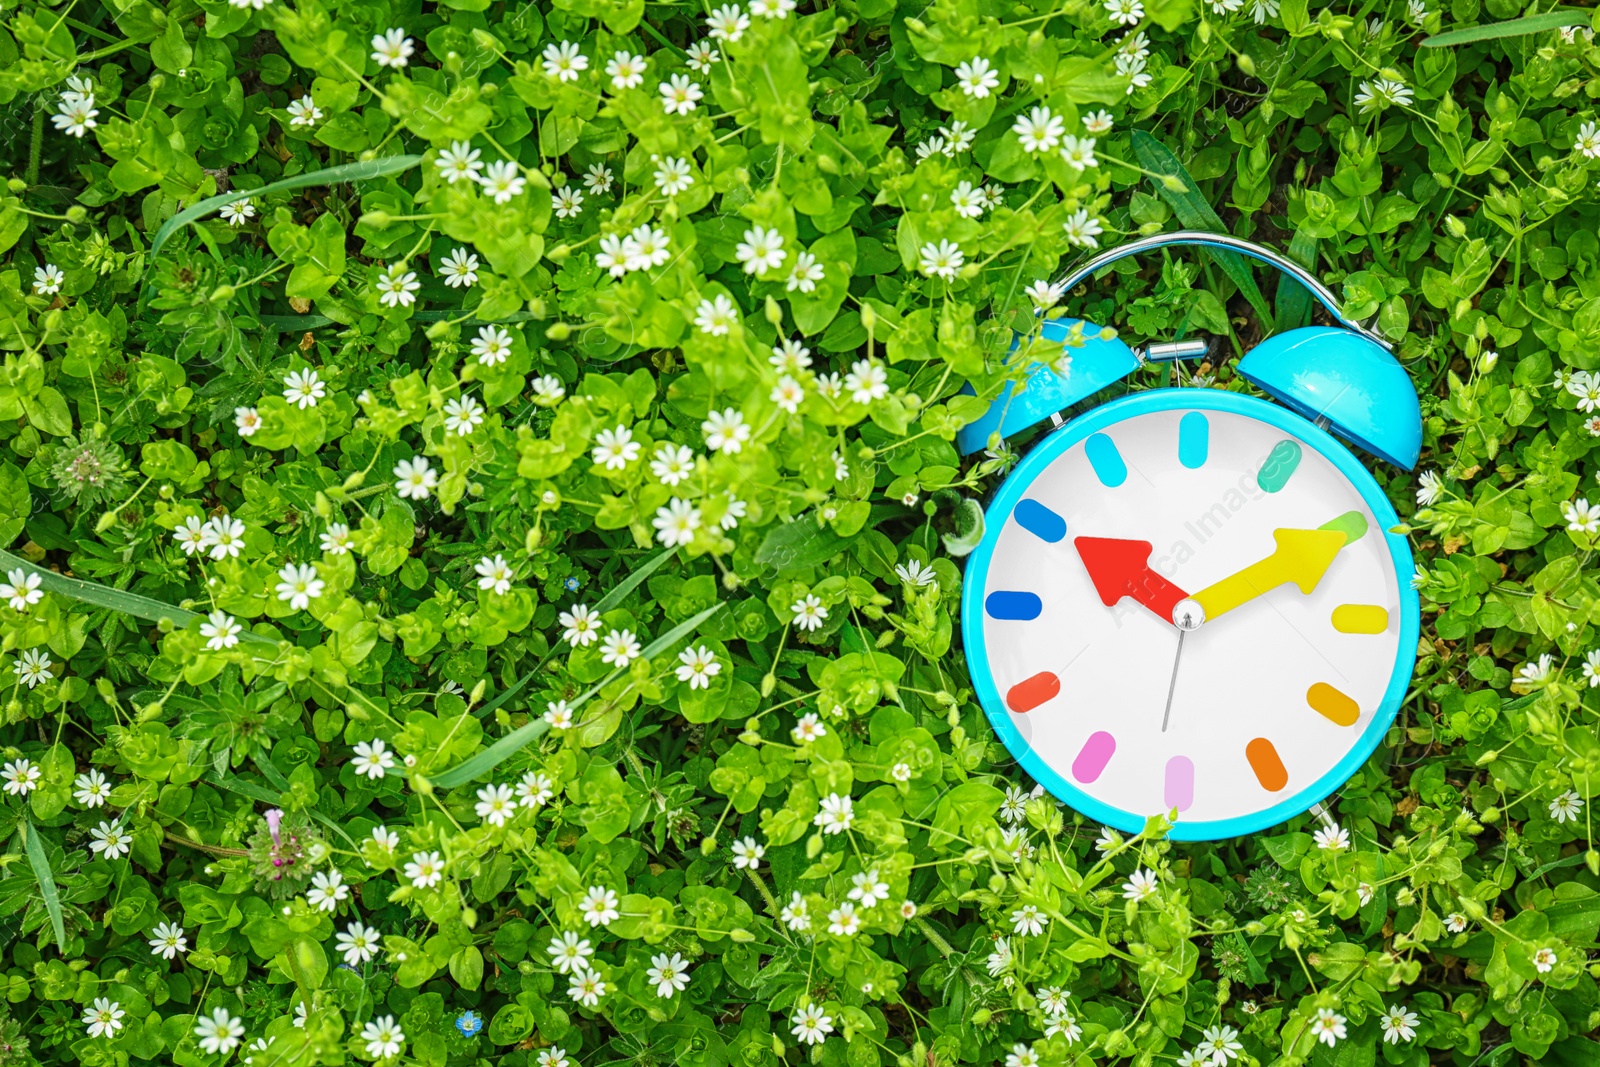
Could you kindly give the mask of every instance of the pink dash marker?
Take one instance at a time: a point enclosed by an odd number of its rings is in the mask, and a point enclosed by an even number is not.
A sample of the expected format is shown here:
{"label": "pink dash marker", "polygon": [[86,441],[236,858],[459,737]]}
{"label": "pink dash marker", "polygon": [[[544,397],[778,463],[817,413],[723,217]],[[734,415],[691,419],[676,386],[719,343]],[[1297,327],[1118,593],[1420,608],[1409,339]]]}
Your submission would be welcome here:
{"label": "pink dash marker", "polygon": [[1187,756],[1174,756],[1167,763],[1165,773],[1165,802],[1169,809],[1174,808],[1181,812],[1186,810],[1192,805],[1194,789],[1194,765]]}
{"label": "pink dash marker", "polygon": [[1075,779],[1082,783],[1094,783],[1104,770],[1115,751],[1116,745],[1115,738],[1109,732],[1097,731],[1086,741],[1072,765],[1072,773]]}

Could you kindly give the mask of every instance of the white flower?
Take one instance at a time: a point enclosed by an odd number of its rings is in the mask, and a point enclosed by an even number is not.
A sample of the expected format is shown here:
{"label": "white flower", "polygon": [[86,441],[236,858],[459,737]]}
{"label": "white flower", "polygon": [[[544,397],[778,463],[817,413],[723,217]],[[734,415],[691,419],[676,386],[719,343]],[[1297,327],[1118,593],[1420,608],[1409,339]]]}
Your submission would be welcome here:
{"label": "white flower", "polygon": [[202,528],[203,542],[209,549],[209,555],[214,560],[239,557],[242,548],[244,535],[246,528],[243,522],[229,516],[219,516],[208,520]]}
{"label": "white flower", "polygon": [[554,195],[553,202],[553,209],[557,217],[563,219],[575,217],[581,213],[584,196],[574,186],[568,185],[558,190]]}
{"label": "white flower", "polygon": [[318,577],[314,564],[297,565],[290,563],[278,571],[279,581],[275,587],[279,601],[288,602],[292,610],[306,610],[312,600],[320,598],[326,583]]}
{"label": "white flower", "polygon": [[13,609],[23,611],[43,598],[42,579],[37,573],[30,572],[23,568],[16,568],[7,573],[7,583],[0,583],[0,597],[4,597]]}
{"label": "white flower", "polygon": [[720,60],[720,55],[709,41],[700,41],[689,45],[686,51],[687,62],[691,68],[699,73],[705,74],[709,73],[712,65]]}
{"label": "white flower", "polygon": [[1600,505],[1590,506],[1586,498],[1579,498],[1575,501],[1564,501],[1561,506],[1563,517],[1567,523],[1567,529],[1573,532],[1600,533]]}
{"label": "white flower", "polygon": [[750,9],[752,14],[765,18],[786,19],[789,13],[797,8],[796,0],[751,0]]}
{"label": "white flower", "polygon": [[1357,887],[1358,899],[1362,907],[1368,906],[1373,898],[1375,890],[1371,884],[1364,882],[1360,882]]}
{"label": "white flower", "polygon": [[801,376],[804,371],[812,365],[809,350],[799,340],[785,339],[771,349],[772,354],[769,358],[769,364],[781,373],[797,377]]}
{"label": "white flower", "polygon": [[232,226],[236,227],[242,225],[256,214],[255,207],[247,197],[223,205],[219,210],[219,215]]}
{"label": "white flower", "polygon": [[1141,868],[1135,870],[1123,887],[1123,899],[1131,901],[1141,901],[1147,899],[1159,891],[1159,881],[1155,872]]}
{"label": "white flower", "polygon": [[791,735],[796,744],[806,744],[827,735],[828,731],[815,713],[808,713],[798,719],[796,726],[791,730]]}
{"label": "white flower", "polygon": [[283,378],[284,386],[283,395],[286,400],[302,410],[316,407],[319,401],[326,396],[326,387],[314,367],[291,372]]}
{"label": "white flower", "polygon": [[906,563],[895,566],[895,574],[905,583],[919,587],[925,587],[936,583],[936,574],[931,566],[926,566],[916,559],[911,559]]}
{"label": "white flower", "polygon": [[1410,1042],[1415,1036],[1414,1028],[1419,1020],[1417,1015],[1409,1011],[1402,1005],[1393,1005],[1378,1019],[1385,1043]]}
{"label": "white flower", "polygon": [[472,148],[469,142],[455,140],[447,150],[441,151],[435,160],[435,165],[445,180],[451,184],[464,180],[476,182],[484,165],[480,159],[481,154],[479,150]]}
{"label": "white flower", "polygon": [[1557,954],[1552,947],[1540,947],[1533,955],[1532,960],[1538,973],[1549,973],[1559,961]]}
{"label": "white flower", "polygon": [[1310,1024],[1311,1032],[1316,1035],[1318,1041],[1331,1047],[1346,1036],[1345,1018],[1326,1007],[1317,1010],[1317,1016]]}
{"label": "white flower", "polygon": [[128,853],[131,849],[132,836],[124,831],[119,822],[101,821],[97,827],[90,830],[91,841],[89,846],[92,853],[102,854],[106,860],[115,860]]}
{"label": "white flower", "polygon": [[713,336],[726,336],[739,322],[738,308],[727,295],[719,293],[712,299],[702,299],[696,309],[694,323],[698,330]]}
{"label": "white flower", "polygon": [[1583,677],[1587,680],[1589,688],[1600,687],[1600,649],[1593,649],[1586,654],[1582,670]]}
{"label": "white flower", "polygon": [[95,997],[91,1008],[85,1010],[82,1018],[90,1038],[114,1038],[117,1032],[125,1025],[122,1020],[127,1013],[120,1007],[120,1003],[103,997]]}
{"label": "white flower", "polygon": [[987,958],[986,967],[990,976],[997,976],[1009,966],[1012,957],[1008,940],[1002,936],[994,941],[994,948]]}
{"label": "white flower", "polygon": [[732,848],[735,869],[758,870],[766,849],[755,838],[747,836],[733,843]]}
{"label": "white flower", "polygon": [[1568,821],[1577,821],[1584,805],[1583,801],[1577,792],[1568,790],[1559,795],[1549,803],[1549,815],[1560,823]]}
{"label": "white flower", "polygon": [[497,554],[493,557],[484,556],[475,566],[475,571],[479,576],[478,585],[481,590],[494,592],[495,594],[504,595],[510,590],[513,571],[502,555]]}
{"label": "white flower", "polygon": [[791,414],[796,413],[805,396],[804,388],[792,377],[785,375],[778,380],[769,397],[781,410]]}
{"label": "white flower", "polygon": [[397,1056],[401,1053],[405,1039],[404,1032],[391,1014],[373,1019],[365,1024],[360,1036],[366,1044],[366,1051],[369,1056],[379,1059]]}
{"label": "white flower", "polygon": [[1048,917],[1042,914],[1035,905],[1026,905],[1010,913],[1013,926],[1013,932],[1020,936],[1024,935],[1037,936],[1049,922]]}
{"label": "white flower", "polygon": [[1064,121],[1047,107],[1037,105],[1025,116],[1019,116],[1011,129],[1019,138],[1024,149],[1032,156],[1053,150],[1060,144],[1065,130]]}
{"label": "white flower", "polygon": [[738,5],[729,4],[718,8],[706,17],[709,37],[716,39],[737,42],[750,25],[750,20]]}
{"label": "white flower", "polygon": [[399,834],[380,825],[371,830],[370,839],[382,850],[388,852],[394,852],[399,844]]}
{"label": "white flower", "polygon": [[700,425],[710,451],[734,454],[740,452],[751,435],[751,428],[744,420],[742,413],[733,408],[726,408],[721,411],[712,410]]}
{"label": "white flower", "polygon": [[690,165],[686,158],[667,157],[659,161],[653,173],[653,181],[665,196],[671,197],[690,188],[695,180],[690,171]]}
{"label": "white flower", "polygon": [[683,74],[672,74],[668,80],[659,84],[658,89],[665,112],[670,115],[686,115],[694,111],[704,94],[699,85]]}
{"label": "white flower", "polygon": [[951,156],[970,150],[978,132],[968,128],[964,122],[957,120],[948,127],[940,127],[940,136],[948,142],[948,152]]}
{"label": "white flower", "polygon": [[27,759],[20,759],[13,762],[7,762],[0,772],[0,779],[4,780],[3,791],[8,794],[26,796],[36,788],[42,776],[42,770]]}
{"label": "white flower", "polygon": [[988,201],[979,190],[975,190],[970,181],[962,181],[950,195],[950,200],[957,214],[967,218],[977,218],[981,216]]}
{"label": "white flower", "polygon": [[375,739],[370,742],[362,741],[355,744],[353,748],[356,755],[351,761],[351,765],[357,775],[364,776],[374,780],[380,779],[396,766],[394,754],[381,739]]}
{"label": "white flower", "polygon": [[588,889],[580,902],[580,907],[584,919],[593,927],[608,925],[622,914],[618,911],[619,898],[614,891],[606,887],[596,886]]}
{"label": "white flower", "polygon": [[785,283],[786,291],[793,292],[797,291],[808,294],[815,291],[818,282],[823,280],[826,272],[824,267],[810,252],[802,251],[798,253]]}
{"label": "white flower", "polygon": [[1144,18],[1145,12],[1140,0],[1105,0],[1104,7],[1114,24],[1129,26],[1137,24]]}
{"label": "white flower", "polygon": [[516,794],[520,806],[535,809],[541,807],[554,796],[554,784],[549,777],[542,773],[530,771],[524,774],[517,787]]}
{"label": "white flower", "polygon": [[836,936],[852,937],[859,931],[861,919],[857,913],[853,904],[845,903],[829,912],[828,917],[829,921],[828,932]]}
{"label": "white flower", "polygon": [[999,77],[985,57],[977,56],[971,60],[960,64],[955,68],[954,73],[964,95],[974,98],[981,99],[986,97],[999,86]]}
{"label": "white flower", "polygon": [[1068,1013],[1051,1016],[1044,1033],[1047,1038],[1058,1034],[1062,1035],[1069,1046],[1079,1041],[1082,1035],[1082,1030],[1075,1017]]}
{"label": "white flower", "polygon": [[54,264],[47,263],[43,266],[35,268],[33,290],[37,295],[53,295],[59,292],[65,279],[64,272]]}
{"label": "white flower", "polygon": [[1348,830],[1335,824],[1331,824],[1319,829],[1313,836],[1316,846],[1320,849],[1336,853],[1348,849],[1351,842]]}
{"label": "white flower", "polygon": [[631,431],[627,427],[619,425],[614,429],[603,429],[595,436],[596,443],[591,455],[594,462],[608,470],[621,470],[637,459],[642,449],[642,445],[632,439]]}
{"label": "white flower", "polygon": [[587,605],[577,604],[568,611],[559,614],[558,621],[564,628],[563,639],[575,647],[586,647],[599,638],[598,626],[599,622],[598,617]]}
{"label": "white flower", "polygon": [[1468,917],[1464,914],[1459,912],[1454,912],[1445,917],[1445,925],[1448,930],[1453,933],[1460,933],[1465,931],[1469,923]]}
{"label": "white flower", "polygon": [[674,952],[671,956],[660,954],[652,956],[651,965],[645,972],[648,982],[655,985],[657,997],[669,998],[688,986],[690,980],[687,973],[688,963],[679,953]]}
{"label": "white flower", "polygon": [[152,931],[153,935],[148,941],[153,955],[169,960],[187,951],[187,940],[183,927],[175,923],[161,922]]}
{"label": "white flower", "polygon": [[508,160],[500,160],[489,164],[479,182],[481,189],[497,204],[505,204],[523,193],[526,187],[526,179],[522,176],[516,163]]}
{"label": "white flower", "polygon": [[475,812],[481,820],[495,827],[502,827],[515,813],[516,805],[512,788],[502,784],[492,784],[476,790],[478,802],[475,806]]}
{"label": "white flower", "polygon": [[242,631],[242,626],[231,616],[220,610],[215,610],[209,614],[206,621],[202,622],[199,628],[202,636],[207,638],[206,647],[214,651],[219,651],[239,645],[239,635]]}
{"label": "white flower", "polygon": [[912,776],[912,769],[908,763],[902,762],[898,762],[891,767],[891,775],[896,782],[908,782]]}
{"label": "white flower", "polygon": [[460,436],[468,436],[485,420],[485,409],[471,396],[451,399],[444,404],[445,429]]}
{"label": "white flower", "polygon": [[1419,506],[1430,506],[1438,500],[1443,490],[1443,485],[1437,470],[1426,470],[1419,477],[1419,485],[1415,494],[1416,501]]}
{"label": "white flower", "polygon": [[560,380],[551,375],[542,375],[528,383],[536,403],[546,407],[552,406],[560,401],[565,395],[565,390]]}
{"label": "white flower", "polygon": [[81,804],[90,809],[98,808],[106,803],[112,788],[98,768],[92,768],[86,773],[78,776],[74,781],[74,798]]}
{"label": "white flower", "polygon": [[478,279],[477,271],[480,265],[478,257],[474,254],[468,253],[464,247],[456,247],[443,261],[441,272],[448,287],[454,288],[471,287]]}
{"label": "white flower", "polygon": [[1381,77],[1374,81],[1363,81],[1359,84],[1355,102],[1363,112],[1370,113],[1381,111],[1391,106],[1411,106],[1414,93],[1400,81],[1385,77]]}
{"label": "white flower", "polygon": [[1095,154],[1096,138],[1088,136],[1081,138],[1069,134],[1063,138],[1060,153],[1063,160],[1080,171],[1099,166]]}
{"label": "white flower", "polygon": [[235,407],[235,422],[236,430],[242,438],[248,438],[252,436],[260,429],[262,421],[257,409],[253,407]]}
{"label": "white flower", "polygon": [[1135,54],[1119,53],[1115,58],[1114,64],[1117,74],[1131,79],[1126,91],[1129,96],[1137,89],[1143,88],[1151,83],[1153,76],[1146,71],[1146,59]]}
{"label": "white flower", "polygon": [[792,1024],[791,1032],[802,1044],[813,1045],[822,1044],[834,1028],[832,1017],[824,1013],[820,1006],[812,1004],[797,1010],[790,1020]]}
{"label": "white flower", "polygon": [[852,798],[848,795],[831,793],[821,801],[820,810],[813,820],[814,824],[822,828],[824,834],[832,835],[842,833],[850,828],[854,819]]}
{"label": "white flower", "polygon": [[400,461],[393,469],[398,495],[405,499],[421,500],[429,497],[438,484],[438,473],[432,469],[426,457],[417,456],[413,459]]}
{"label": "white flower", "polygon": [[802,599],[795,602],[790,609],[793,614],[793,623],[799,629],[809,631],[819,630],[828,616],[828,611],[814,594],[809,594]]}
{"label": "white flower", "polygon": [[1583,123],[1575,140],[1574,149],[1589,159],[1600,159],[1600,130],[1593,121]]}
{"label": "white flower", "polygon": [[573,1067],[564,1050],[558,1046],[539,1051],[537,1058],[537,1067]]}
{"label": "white flower", "polygon": [[865,404],[888,396],[887,371],[883,366],[872,360],[863,359],[855,362],[851,370],[844,378],[844,389],[850,393],[852,401]]}
{"label": "white flower", "polygon": [[50,669],[54,663],[45,652],[37,649],[31,649],[23,652],[13,666],[13,670],[21,682],[31,690],[37,686],[53,679],[54,675]]}
{"label": "white flower", "polygon": [[578,81],[580,73],[588,69],[589,59],[580,53],[579,46],[572,42],[549,43],[542,52],[542,67],[547,75],[564,82]]}
{"label": "white flower", "polygon": [[1086,130],[1089,134],[1098,136],[1110,132],[1114,125],[1112,116],[1105,109],[1100,111],[1090,112],[1081,117]]}
{"label": "white flower", "polygon": [[858,901],[863,909],[873,908],[880,900],[886,900],[889,894],[889,885],[879,880],[878,870],[875,868],[852,875],[852,887],[847,894],[848,899]]}
{"label": "white flower", "polygon": [[336,935],[336,950],[342,954],[346,963],[353,967],[367,962],[375,957],[381,945],[379,932],[374,928],[365,926],[359,921],[352,921],[345,930]]}
{"label": "white flower", "polygon": [[553,939],[547,949],[553,967],[559,972],[565,974],[588,969],[588,960],[593,952],[590,941],[573,932],[563,932]]}
{"label": "white flower", "polygon": [[1550,678],[1554,660],[1550,654],[1546,653],[1540,655],[1537,661],[1531,661],[1524,664],[1518,669],[1517,680],[1520,684],[1531,685],[1542,684]]}
{"label": "white flower", "polygon": [[542,717],[555,730],[565,730],[571,727],[573,714],[565,699],[551,702],[547,702],[547,709]]}
{"label": "white flower", "polygon": [[943,156],[953,158],[954,153],[942,137],[933,137],[917,146],[916,154],[919,161],[926,160],[934,156]]}
{"label": "white flower", "polygon": [[642,646],[630,629],[608,631],[602,642],[602,663],[624,669],[642,654]]}
{"label": "white flower", "polygon": [[805,931],[810,929],[810,919],[807,906],[801,894],[797,891],[792,894],[790,902],[783,907],[780,913],[780,918],[791,931]]}
{"label": "white flower", "polygon": [[1229,1059],[1237,1059],[1243,1047],[1238,1041],[1238,1031],[1226,1024],[1204,1029],[1203,1039],[1196,1050],[1209,1054],[1213,1067],[1224,1067]]}
{"label": "white flower", "polygon": [[675,487],[692,475],[696,466],[696,459],[692,451],[686,446],[664,443],[658,446],[650,463],[650,468],[653,475],[664,484],[670,487]]}
{"label": "white flower", "polygon": [[64,94],[58,104],[56,113],[51,116],[53,124],[57,130],[81,139],[88,130],[96,128],[98,124],[95,119],[99,112],[94,106],[95,100],[92,93],[86,95]]}
{"label": "white flower", "polygon": [[1013,785],[1008,787],[1000,808],[1000,814],[1007,822],[1016,823],[1023,821],[1025,814],[1025,807],[1029,797],[1028,792],[1021,787]]}
{"label": "white flower", "polygon": [[1007,1054],[1004,1062],[1006,1067],[1039,1067],[1040,1060],[1038,1054],[1026,1043],[1017,1042],[1012,1045],[1011,1051]]}
{"label": "white flower", "polygon": [[1103,233],[1100,221],[1085,209],[1080,209],[1069,217],[1063,225],[1069,244],[1078,247],[1093,249],[1098,247],[1097,237]]}
{"label": "white flower", "polygon": [[440,883],[444,874],[444,864],[440,853],[436,851],[414,853],[411,861],[405,864],[403,870],[406,877],[411,880],[413,887],[420,889],[432,888]]}
{"label": "white flower", "polygon": [[601,163],[595,163],[590,166],[584,176],[583,181],[586,188],[595,195],[601,195],[608,192],[613,180],[612,170]]}
{"label": "white flower", "polygon": [[628,270],[641,270],[666,263],[671,257],[669,237],[664,230],[656,229],[646,222],[631,231],[624,245]]}
{"label": "white flower", "polygon": [[[191,556],[208,547],[208,525],[203,525],[197,516],[188,516],[174,531],[174,539],[186,555]],[[0,585],[0,596],[9,596],[9,586]]]}
{"label": "white flower", "polygon": [[242,1021],[234,1018],[225,1008],[217,1007],[210,1016],[199,1015],[193,1033],[199,1038],[201,1050],[210,1055],[220,1054],[226,1056],[238,1047],[245,1033],[245,1027]]}
{"label": "white flower", "polygon": [[935,276],[948,280],[954,280],[965,262],[964,254],[958,245],[948,240],[942,240],[936,244],[931,241],[923,245],[920,251],[919,269],[926,276]]}
{"label": "white flower", "polygon": [[307,902],[319,910],[333,913],[339,904],[350,896],[350,887],[343,882],[341,873],[336,869],[325,872],[318,872],[313,877],[313,886],[307,893]]}
{"label": "white flower", "polygon": [[722,666],[712,651],[702,645],[697,647],[684,649],[679,655],[679,664],[675,669],[676,676],[680,682],[687,682],[691,690],[705,688],[709,688],[712,678],[720,674]]}
{"label": "white flower", "polygon": [[606,64],[605,73],[609,76],[613,88],[619,91],[634,88],[642,84],[647,61],[643,55],[634,55],[625,50],[618,50]]}
{"label": "white flower", "polygon": [[778,269],[787,258],[787,253],[783,248],[784,238],[780,232],[757,225],[745,231],[741,242],[736,246],[735,257],[743,266],[744,271],[749,274],[759,274]]}
{"label": "white flower", "polygon": [[380,67],[404,68],[415,51],[414,41],[405,34],[404,29],[392,28],[381,35],[374,36],[371,40],[372,53],[370,58]]}
{"label": "white flower", "polygon": [[700,527],[702,519],[701,511],[688,501],[673,496],[668,504],[658,508],[652,519],[652,524],[657,531],[658,540],[666,547],[673,548],[694,543],[696,530]]}

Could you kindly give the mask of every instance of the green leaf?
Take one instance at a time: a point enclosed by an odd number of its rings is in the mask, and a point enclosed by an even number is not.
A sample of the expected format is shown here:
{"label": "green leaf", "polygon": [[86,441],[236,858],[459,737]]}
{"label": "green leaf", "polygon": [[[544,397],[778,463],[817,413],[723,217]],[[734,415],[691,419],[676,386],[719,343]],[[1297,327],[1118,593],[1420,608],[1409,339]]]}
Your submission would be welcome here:
{"label": "green leaf", "polygon": [[[405,172],[418,165],[424,157],[420,155],[404,155],[340,165],[282,179],[259,188],[243,191],[243,195],[254,197],[295,189],[367,180]],[[149,256],[152,260],[175,230],[240,199],[241,191],[235,191],[203,200],[178,213],[161,226],[151,244]]]}
{"label": "green leaf", "polygon": [[1574,9],[1565,9],[1511,20],[1444,32],[1420,41],[1420,47],[1431,48],[1453,47],[1488,40],[1527,35],[1570,26],[1588,26],[1591,22],[1594,12]]}
{"label": "green leaf", "polygon": [[[1276,306],[1276,330],[1280,332],[1306,325],[1310,320],[1313,298],[1309,290],[1287,275],[1283,275],[1275,294]],[[1287,250],[1288,257],[1314,273],[1316,264],[1317,248],[1317,239],[1302,230],[1297,230]]]}
{"label": "green leaf", "polygon": [[30,820],[25,816],[18,828],[31,866],[40,888],[42,898],[51,921],[56,940],[58,952],[62,952],[65,941],[64,923],[58,889],[44,847],[42,839]]}

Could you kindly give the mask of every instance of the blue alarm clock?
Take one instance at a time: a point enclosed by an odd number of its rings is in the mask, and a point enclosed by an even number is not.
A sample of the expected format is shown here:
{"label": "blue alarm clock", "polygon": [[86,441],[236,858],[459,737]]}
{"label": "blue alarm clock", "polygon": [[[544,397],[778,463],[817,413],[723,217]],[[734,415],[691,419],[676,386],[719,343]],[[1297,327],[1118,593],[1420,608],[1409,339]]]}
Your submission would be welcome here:
{"label": "blue alarm clock", "polygon": [[1153,345],[1139,352],[1099,326],[1058,319],[1043,324],[1045,339],[1082,341],[1059,366],[1038,365],[957,438],[966,455],[1050,418],[1058,425],[1024,456],[987,505],[985,536],[967,562],[962,609],[963,641],[976,694],[1004,744],[1034,779],[1075,810],[1121,831],[1139,832],[1150,816],[1176,813],[1171,838],[1206,841],[1260,831],[1312,808],[1347,781],[1376,748],[1408,692],[1421,623],[1411,550],[1384,492],[1350,446],[1409,471],[1422,445],[1420,411],[1414,386],[1382,338],[1342,314],[1335,296],[1300,266],[1267,248],[1225,235],[1179,231],[1104,251],[1061,281],[1068,290],[1116,260],[1174,244],[1224,249],[1270,264],[1305,286],[1339,324],[1291,329],[1266,339],[1243,356],[1237,373],[1276,401],[1204,387],[1158,388],[1111,399],[1066,422],[1060,413],[1154,359],[1190,352],[1182,345]]}

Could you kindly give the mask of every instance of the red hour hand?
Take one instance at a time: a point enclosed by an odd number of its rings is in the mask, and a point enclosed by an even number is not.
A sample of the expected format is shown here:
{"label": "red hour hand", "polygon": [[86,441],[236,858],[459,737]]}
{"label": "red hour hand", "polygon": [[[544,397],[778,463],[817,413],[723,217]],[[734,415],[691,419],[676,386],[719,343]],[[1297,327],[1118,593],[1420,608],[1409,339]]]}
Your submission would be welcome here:
{"label": "red hour hand", "polygon": [[1175,607],[1190,595],[1151,569],[1148,562],[1154,546],[1144,541],[1089,537],[1076,537],[1074,544],[1097,592],[1105,605],[1113,606],[1126,596],[1133,599],[1170,624]]}

